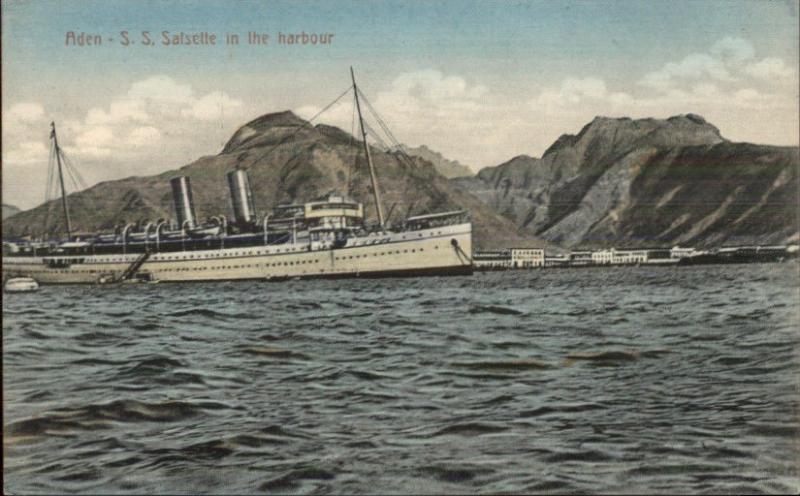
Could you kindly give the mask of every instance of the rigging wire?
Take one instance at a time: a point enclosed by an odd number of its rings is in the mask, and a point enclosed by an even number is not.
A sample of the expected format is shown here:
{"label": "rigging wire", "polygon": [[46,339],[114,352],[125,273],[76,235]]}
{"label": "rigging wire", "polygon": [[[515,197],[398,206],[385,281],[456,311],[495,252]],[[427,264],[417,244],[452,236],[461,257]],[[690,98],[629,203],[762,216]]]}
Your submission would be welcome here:
{"label": "rigging wire", "polygon": [[61,155],[63,160],[67,167],[68,171],[72,177],[73,181],[77,190],[88,192],[82,196],[83,201],[89,205],[90,211],[98,211],[97,206],[92,196],[88,194],[89,187],[87,182],[66,154],[62,150]]}
{"label": "rigging wire", "polygon": [[[399,142],[391,131],[389,127],[362,91],[358,88],[358,93],[366,104],[367,109],[377,122],[386,137],[393,146],[387,145],[376,130],[372,128],[366,123],[367,132],[376,141],[401,164],[412,169],[416,169],[416,162],[406,153],[403,145]],[[406,198],[411,182],[406,179],[404,189],[401,198]],[[391,215],[398,203],[394,203],[389,210]],[[413,202],[406,214],[408,215],[413,207]],[[391,153],[394,149],[397,153]]]}
{"label": "rigging wire", "polygon": [[365,102],[367,108],[376,120],[379,126],[383,131],[387,137],[406,162],[406,165],[414,167],[414,161],[405,151],[404,147],[396,138],[384,120],[373,106],[367,97],[359,90],[359,94]]}
{"label": "rigging wire", "polygon": [[291,133],[280,140],[261,157],[251,165],[251,168],[257,164],[265,160],[269,156],[281,145],[293,137],[300,131],[307,126],[323,113],[327,111],[352,89],[352,84],[334,100],[307,121],[300,125]]}
{"label": "rigging wire", "polygon": [[357,163],[358,154],[355,150],[354,144],[355,142],[355,130],[356,108],[355,92],[352,99],[351,121],[351,127],[350,140],[348,144],[348,149],[353,150],[353,156],[350,162],[350,167],[348,168],[347,187],[347,196],[350,196],[353,185],[352,183],[353,179],[353,173],[356,167]]}
{"label": "rigging wire", "polygon": [[87,183],[67,155],[61,149],[61,156],[64,164],[74,173],[78,180],[75,185],[77,187],[80,189],[88,189],[88,185]]}
{"label": "rigging wire", "polygon": [[46,232],[52,209],[51,201],[53,198],[52,191],[54,188],[54,179],[55,169],[54,165],[55,159],[54,151],[55,147],[54,146],[49,149],[48,164],[48,170],[45,194],[45,206],[46,204],[45,214],[41,231]]}

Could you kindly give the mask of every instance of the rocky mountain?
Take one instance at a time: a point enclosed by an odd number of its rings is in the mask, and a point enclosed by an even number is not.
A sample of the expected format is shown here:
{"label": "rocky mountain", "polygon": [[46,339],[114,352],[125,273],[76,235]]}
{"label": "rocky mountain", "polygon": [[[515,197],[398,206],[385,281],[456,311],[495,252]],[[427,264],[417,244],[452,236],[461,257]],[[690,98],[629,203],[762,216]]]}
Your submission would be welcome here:
{"label": "rocky mountain", "polygon": [[447,178],[469,177],[474,175],[474,172],[467,166],[457,161],[448,159],[440,153],[430,149],[425,145],[417,147],[412,147],[404,146],[403,149],[409,155],[413,157],[419,157],[430,162],[439,173]]}
{"label": "rocky mountain", "polygon": [[466,190],[531,234],[566,247],[644,246],[740,244],[798,242],[798,174],[800,155],[797,147],[782,147],[730,142],[721,136],[718,129],[699,116],[688,114],[662,120],[597,117],[576,135],[563,135],[539,158],[520,156],[498,166],[481,170],[475,177],[454,179],[454,183]]}
{"label": "rocky mountain", "polygon": [[20,209],[12,205],[4,204],[2,204],[2,218],[3,220],[20,212]]}
{"label": "rocky mountain", "polygon": [[[68,197],[74,229],[82,231],[109,230],[122,223],[173,217],[168,179],[184,174],[191,178],[197,213],[201,218],[222,214],[231,214],[225,173],[237,167],[249,169],[257,211],[264,213],[279,203],[308,201],[332,191],[346,192],[363,203],[368,220],[374,220],[376,216],[362,144],[340,129],[322,124],[314,126],[288,111],[261,116],[239,128],[218,155],[204,157],[179,169],[148,177],[133,177],[101,183]],[[416,157],[411,164],[396,154],[372,148],[372,154],[388,219],[395,222],[407,216],[464,208],[469,210],[473,220],[475,245],[483,248],[513,245],[540,246],[542,242],[520,236],[514,223],[451,183],[436,171],[430,162]],[[15,236],[32,233],[57,232],[63,230],[63,219],[58,202],[49,203],[19,214],[3,223],[3,236]]]}

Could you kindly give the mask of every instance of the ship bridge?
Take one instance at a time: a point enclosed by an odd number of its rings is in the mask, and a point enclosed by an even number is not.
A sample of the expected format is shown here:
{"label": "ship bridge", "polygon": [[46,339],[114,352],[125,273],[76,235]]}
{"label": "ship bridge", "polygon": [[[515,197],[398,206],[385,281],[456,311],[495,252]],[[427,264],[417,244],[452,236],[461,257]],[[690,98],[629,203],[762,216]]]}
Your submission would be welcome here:
{"label": "ship bridge", "polygon": [[330,195],[322,200],[309,202],[304,204],[304,217],[309,227],[345,228],[354,224],[360,224],[363,219],[363,206],[362,204],[337,195]]}

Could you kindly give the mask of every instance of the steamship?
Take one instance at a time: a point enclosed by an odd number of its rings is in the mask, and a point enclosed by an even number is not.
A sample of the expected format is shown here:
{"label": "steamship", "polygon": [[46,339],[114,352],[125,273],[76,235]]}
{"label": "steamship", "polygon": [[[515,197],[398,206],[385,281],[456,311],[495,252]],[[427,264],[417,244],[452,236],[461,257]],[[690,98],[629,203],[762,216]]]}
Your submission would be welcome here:
{"label": "steamship", "polygon": [[73,235],[62,169],[62,152],[52,123],[51,139],[58,168],[66,236],[58,241],[16,241],[3,243],[3,278],[30,277],[43,284],[212,281],[250,279],[275,281],[302,278],[382,277],[437,275],[466,275],[472,273],[472,226],[467,211],[455,211],[414,216],[390,226],[385,220],[359,99],[360,93],[353,78],[352,84],[378,221],[370,225],[365,220],[363,204],[333,192],[319,199],[301,204],[280,204],[267,215],[257,216],[247,170],[233,169],[226,174],[233,215],[232,220],[222,215],[200,224],[194,206],[190,177],[180,176],[170,180],[175,216],[175,221],[162,220],[127,225],[112,233]]}

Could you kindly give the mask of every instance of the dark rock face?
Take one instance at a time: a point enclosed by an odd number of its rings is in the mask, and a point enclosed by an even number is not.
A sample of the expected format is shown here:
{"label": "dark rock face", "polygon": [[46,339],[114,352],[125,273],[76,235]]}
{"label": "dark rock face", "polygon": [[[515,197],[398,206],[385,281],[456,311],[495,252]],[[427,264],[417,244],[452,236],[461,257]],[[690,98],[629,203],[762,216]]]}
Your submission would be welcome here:
{"label": "dark rock face", "polygon": [[[172,218],[169,179],[178,175],[190,175],[198,218],[232,213],[224,174],[237,167],[248,168],[257,211],[262,214],[279,203],[308,201],[332,191],[347,193],[364,204],[368,221],[376,218],[367,166],[361,143],[340,129],[322,124],[312,126],[289,111],[265,115],[246,124],[236,131],[219,155],[204,157],[179,169],[148,177],[133,177],[98,184],[85,191],[69,195],[71,216],[75,231],[87,232],[110,229],[122,223]],[[397,222],[407,216],[465,208],[469,210],[473,220],[475,245],[479,247],[497,247],[510,245],[541,246],[542,242],[518,235],[518,229],[512,221],[498,214],[438,173],[430,162],[416,157],[410,164],[398,155],[372,148],[372,154],[389,222]],[[63,218],[58,201],[16,215],[3,224],[3,236],[62,232]]]}
{"label": "dark rock face", "polygon": [[522,155],[496,167],[484,169],[473,178],[460,178],[453,181],[532,234],[558,244],[571,247],[633,246],[682,244],[704,246],[725,243],[779,243],[798,240],[798,169],[800,165],[797,148],[732,143],[721,137],[719,131],[700,116],[689,114],[664,120],[596,118],[576,135],[562,135],[540,159]]}
{"label": "dark rock face", "polygon": [[460,177],[469,177],[474,175],[471,169],[457,161],[448,159],[440,153],[433,150],[424,145],[415,148],[404,146],[404,150],[408,155],[421,158],[431,163],[439,174],[450,179]]}

